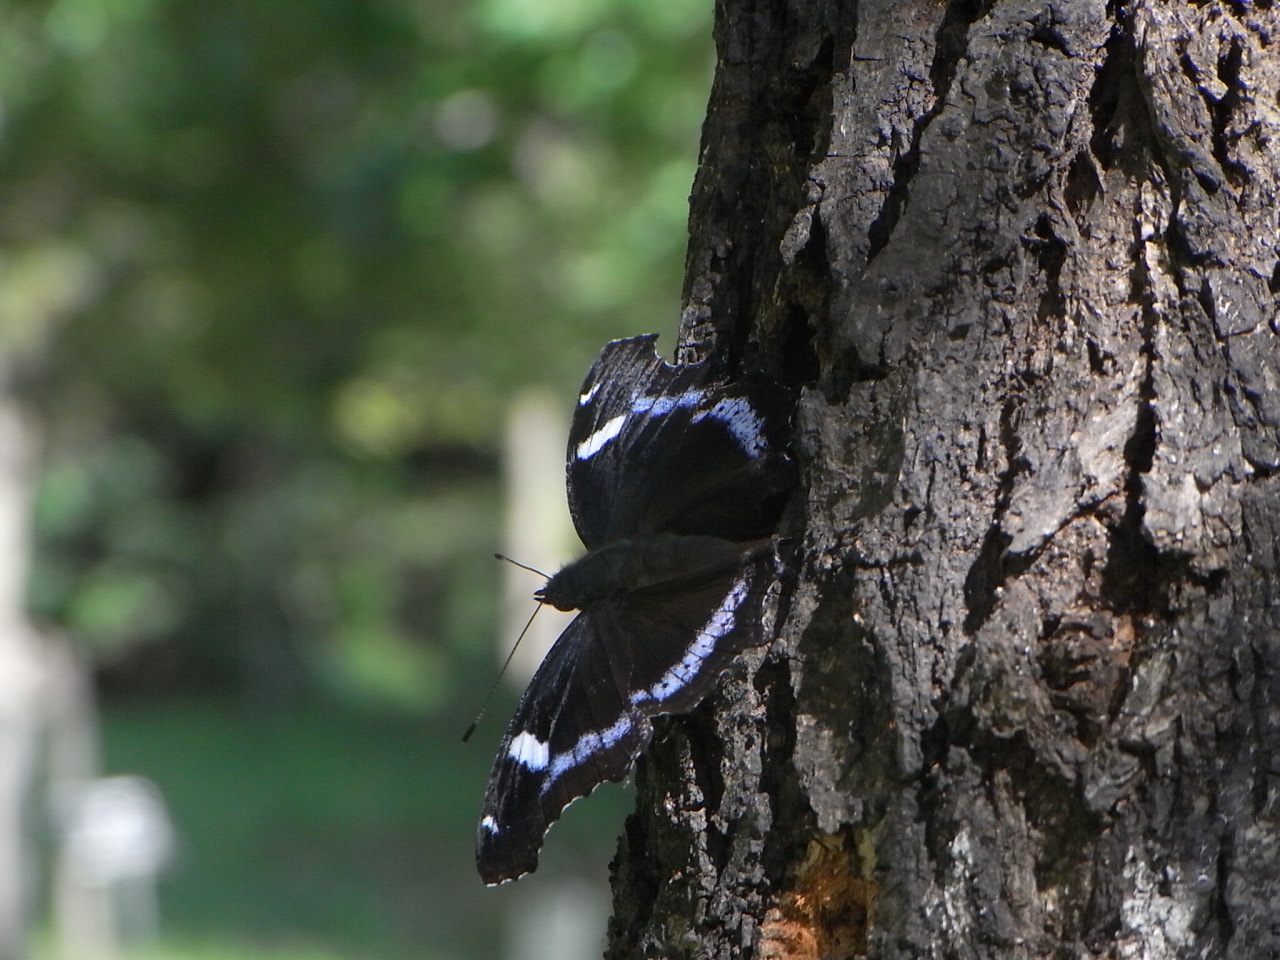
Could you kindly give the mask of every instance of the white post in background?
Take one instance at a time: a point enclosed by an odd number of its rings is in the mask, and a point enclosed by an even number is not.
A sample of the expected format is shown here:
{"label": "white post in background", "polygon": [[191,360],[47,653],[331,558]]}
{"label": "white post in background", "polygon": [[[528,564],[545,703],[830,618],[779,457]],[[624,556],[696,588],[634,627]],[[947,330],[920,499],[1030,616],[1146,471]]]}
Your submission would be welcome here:
{"label": "white post in background", "polygon": [[89,667],[66,635],[49,633],[45,637],[44,757],[47,784],[46,807],[57,834],[57,852],[51,867],[52,920],[58,957],[68,960],[97,960],[118,955],[118,930],[108,905],[81,886],[69,866],[66,834],[68,813],[75,797],[101,775],[102,766],[99,723]]}
{"label": "white post in background", "polygon": [[[550,575],[583,552],[569,517],[565,491],[565,453],[569,426],[567,403],[545,389],[529,389],[517,397],[510,410],[505,441],[506,515],[504,553]],[[544,876],[536,883],[517,888],[508,919],[508,956],[531,960],[586,960],[599,956],[609,909],[608,901],[573,877]],[[522,690],[548,649],[574,616],[544,605],[514,656],[508,679]],[[504,604],[498,641],[499,659],[504,658],[535,607],[531,595],[543,583],[537,576],[508,564],[504,577]],[[506,716],[494,718],[505,725]]]}
{"label": "white post in background", "polygon": [[[551,574],[582,551],[569,518],[565,492],[565,452],[569,425],[564,400],[558,400],[546,388],[530,388],[516,397],[511,406],[507,421],[504,454],[506,516],[503,551],[513,559]],[[503,613],[497,645],[499,663],[504,659],[534,609],[533,592],[543,584],[537,576],[507,563],[504,570]],[[508,682],[522,690],[544,655],[573,616],[546,606],[540,611],[512,660]]]}
{"label": "white post in background", "polygon": [[0,393],[0,960],[29,960],[30,933],[46,858],[38,838],[51,818],[59,829],[59,846],[52,878],[55,936],[59,953],[68,960],[110,960],[120,955],[121,935],[135,943],[150,939],[156,930],[155,876],[169,858],[173,833],[157,790],[139,778],[102,778],[97,717],[89,671],[66,636],[37,630],[27,618],[25,601],[32,546],[32,506],[38,446],[35,432],[18,405]]}
{"label": "white post in background", "polygon": [[30,518],[36,441],[16,403],[0,397],[0,960],[25,960],[28,948],[27,941],[36,876],[32,818],[35,812],[36,780],[41,741],[44,662],[41,639],[27,620],[24,603],[31,548]]}
{"label": "white post in background", "polygon": [[559,878],[556,884],[530,885],[522,889],[522,896],[516,900],[507,922],[507,959],[512,960],[594,960],[602,955],[611,903],[605,887],[574,877]]}

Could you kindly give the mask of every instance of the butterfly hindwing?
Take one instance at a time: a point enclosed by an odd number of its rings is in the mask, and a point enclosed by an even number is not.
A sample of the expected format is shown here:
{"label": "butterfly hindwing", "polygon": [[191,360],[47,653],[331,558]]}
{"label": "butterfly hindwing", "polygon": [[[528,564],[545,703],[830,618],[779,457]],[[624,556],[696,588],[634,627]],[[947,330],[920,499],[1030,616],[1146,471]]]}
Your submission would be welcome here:
{"label": "butterfly hindwing", "polygon": [[570,801],[590,793],[600,782],[624,778],[634,756],[647,740],[651,729],[642,713],[630,708],[621,690],[609,678],[607,652],[596,638],[588,612],[573,620],[547,654],[518,705],[496,759],[484,801],[477,843],[477,864],[483,881],[492,884],[517,878],[534,869],[546,830]]}
{"label": "butterfly hindwing", "polygon": [[574,619],[545,658],[518,705],[495,762],[484,803],[476,859],[483,879],[490,884],[514,879],[534,869],[545,832],[570,802],[591,792],[603,780],[623,780],[636,755],[650,739],[652,716],[687,711],[703,698],[739,650],[760,642],[763,586],[771,580],[771,552],[758,551],[726,584],[718,580],[697,582],[657,594],[638,593],[596,606]]}
{"label": "butterfly hindwing", "polygon": [[761,612],[768,586],[773,582],[774,555],[771,544],[743,554],[742,562],[725,578],[690,583],[657,593],[637,592],[620,601],[602,606],[598,620],[610,657],[626,660],[630,669],[626,686],[630,702],[650,716],[687,712],[699,703],[740,651],[765,641]]}

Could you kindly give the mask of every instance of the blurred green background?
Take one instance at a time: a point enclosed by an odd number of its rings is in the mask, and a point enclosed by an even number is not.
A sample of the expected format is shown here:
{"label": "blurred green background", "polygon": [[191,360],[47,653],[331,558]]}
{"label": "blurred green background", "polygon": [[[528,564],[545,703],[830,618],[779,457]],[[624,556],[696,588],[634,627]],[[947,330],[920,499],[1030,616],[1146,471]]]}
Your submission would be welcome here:
{"label": "blurred green background", "polygon": [[669,355],[677,323],[689,192],[712,69],[711,4],[674,0],[53,0],[0,2],[0,374],[34,412],[43,448],[29,597],[35,620],[62,628],[93,666],[107,771],[143,774],[161,786],[175,824],[178,854],[160,886],[158,957],[372,958],[517,956],[522,916],[566,882],[607,898],[606,869],[627,803],[618,790],[582,804],[555,830],[538,875],[496,892],[480,887],[471,862],[472,836],[488,766],[516,692],[504,691],[471,746],[456,742],[492,677],[498,606],[502,430],[511,397],[530,384],[550,385],[567,411],[591,357],[608,338],[659,331]]}

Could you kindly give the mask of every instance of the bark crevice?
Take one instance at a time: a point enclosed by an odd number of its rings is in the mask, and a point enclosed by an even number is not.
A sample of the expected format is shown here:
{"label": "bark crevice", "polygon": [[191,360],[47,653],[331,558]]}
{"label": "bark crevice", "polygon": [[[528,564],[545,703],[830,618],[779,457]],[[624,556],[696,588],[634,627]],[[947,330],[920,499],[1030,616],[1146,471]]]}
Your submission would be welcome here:
{"label": "bark crevice", "polygon": [[907,146],[893,161],[891,182],[886,192],[879,213],[871,222],[867,232],[866,261],[869,265],[888,244],[910,193],[910,185],[919,168],[921,143],[925,131],[945,109],[947,98],[961,62],[967,52],[969,28],[991,8],[993,0],[950,0],[934,36],[934,55],[929,71],[933,100],[932,105],[913,122]]}

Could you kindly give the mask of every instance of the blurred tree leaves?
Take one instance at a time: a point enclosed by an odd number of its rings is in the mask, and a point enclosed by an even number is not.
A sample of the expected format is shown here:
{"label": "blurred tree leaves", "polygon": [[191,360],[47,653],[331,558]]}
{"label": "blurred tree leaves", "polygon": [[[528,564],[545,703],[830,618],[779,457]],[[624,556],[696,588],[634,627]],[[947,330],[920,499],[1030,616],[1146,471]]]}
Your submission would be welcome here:
{"label": "blurred tree leaves", "polygon": [[675,328],[687,206],[710,70],[709,8],[670,0],[319,0],[301,5],[252,0],[12,0],[0,10],[0,335],[6,359],[47,420],[47,467],[37,507],[41,549],[31,595],[39,613],[67,624],[126,683],[245,683],[272,696],[315,679],[425,707],[445,697],[461,649],[485,645],[492,622],[488,549],[497,536],[497,450],[505,398],[524,382],[546,381],[569,393],[605,338]]}

